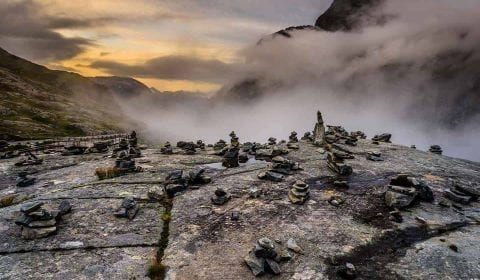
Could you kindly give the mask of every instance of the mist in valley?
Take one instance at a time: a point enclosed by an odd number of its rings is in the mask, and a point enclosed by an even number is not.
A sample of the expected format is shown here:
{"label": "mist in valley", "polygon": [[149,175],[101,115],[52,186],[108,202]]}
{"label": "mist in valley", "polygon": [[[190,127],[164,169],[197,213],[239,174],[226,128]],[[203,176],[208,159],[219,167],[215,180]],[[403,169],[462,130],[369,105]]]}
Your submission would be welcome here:
{"label": "mist in valley", "polygon": [[[442,146],[445,155],[480,161],[480,151],[478,141],[480,137],[480,92],[480,33],[477,29],[480,20],[476,14],[476,1],[462,0],[462,5],[448,1],[388,1],[375,12],[387,16],[387,22],[380,26],[367,26],[359,30],[349,32],[293,31],[291,38],[266,36],[259,44],[252,43],[241,51],[245,64],[232,64],[230,71],[235,74],[234,78],[226,80],[222,89],[209,98],[187,96],[164,98],[160,101],[149,95],[121,103],[127,114],[144,125],[145,134],[153,141],[204,140],[210,143],[227,138],[230,131],[234,130],[243,142],[250,141],[265,142],[268,138],[287,139],[290,132],[296,130],[300,135],[313,129],[317,110],[321,111],[327,124],[344,126],[349,131],[362,130],[370,137],[383,132],[393,133],[393,143],[408,145],[414,145],[423,150],[434,144]],[[244,82],[253,80],[256,93],[252,94],[252,87],[242,87]],[[433,8],[441,12],[431,14]]]}

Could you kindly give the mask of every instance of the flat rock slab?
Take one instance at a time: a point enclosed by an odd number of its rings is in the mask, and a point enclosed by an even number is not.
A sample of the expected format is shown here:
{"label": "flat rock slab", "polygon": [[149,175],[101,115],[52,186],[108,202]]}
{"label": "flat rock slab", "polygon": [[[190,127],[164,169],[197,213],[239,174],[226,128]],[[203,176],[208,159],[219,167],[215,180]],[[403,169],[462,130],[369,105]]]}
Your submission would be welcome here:
{"label": "flat rock slab", "polygon": [[[72,212],[64,216],[59,223],[56,234],[45,238],[34,240],[23,240],[20,236],[20,227],[14,224],[15,217],[19,216],[19,206],[0,209],[0,224],[4,225],[0,229],[0,254],[14,252],[37,251],[78,248],[114,247],[155,246],[160,238],[163,224],[159,214],[164,211],[158,203],[139,203],[141,208],[136,217],[132,220],[117,218],[113,215],[114,211],[121,203],[122,199],[88,199],[76,200],[68,200],[73,206]],[[50,201],[47,206],[55,208],[61,201]]]}
{"label": "flat rock slab", "polygon": [[0,279],[4,280],[9,279],[21,280],[26,279],[58,279],[58,280],[71,279],[150,279],[145,275],[149,265],[155,256],[157,248],[147,248],[138,247],[134,248],[113,248],[86,250],[78,250],[47,252],[33,252],[4,255],[0,255]]}
{"label": "flat rock slab", "polygon": [[[328,169],[324,154],[317,152],[318,147],[300,140],[298,150],[291,150],[285,158],[300,162],[302,169],[278,183],[258,179],[257,174],[269,169],[270,163],[252,160],[236,168],[226,169],[221,166],[222,157],[207,154],[212,150],[200,151],[194,155],[161,155],[154,149],[143,150],[142,166],[146,171],[99,182],[94,174],[95,168],[112,165],[114,160],[100,154],[65,157],[58,155],[47,155],[42,166],[24,168],[36,168],[37,183],[30,187],[22,189],[9,185],[0,187],[0,194],[30,194],[28,201],[43,201],[49,207],[56,208],[62,200],[68,200],[74,208],[59,224],[58,233],[43,239],[27,241],[20,238],[20,228],[13,223],[19,212],[20,204],[0,209],[0,279],[143,279],[147,269],[158,250],[164,224],[161,218],[165,211],[160,203],[147,200],[146,194],[150,188],[159,186],[170,171],[206,168],[205,174],[213,178],[212,183],[177,193],[174,198],[170,217],[168,241],[162,263],[168,267],[167,275],[168,280],[211,279],[255,279],[243,260],[259,238],[264,237],[279,241],[274,245],[283,250],[291,237],[302,248],[303,254],[290,252],[293,258],[289,261],[280,263],[281,275],[264,275],[262,279],[300,280],[337,279],[335,260],[344,258],[355,265],[361,279],[398,279],[399,275],[414,279],[439,278],[465,279],[478,277],[478,243],[479,227],[471,217],[478,217],[480,204],[475,201],[461,209],[441,207],[437,204],[453,180],[459,183],[480,183],[480,164],[433,154],[387,143],[373,144],[368,140],[359,140],[356,147],[345,146],[356,157],[345,162],[352,166],[354,173],[348,177],[339,177]],[[424,181],[434,190],[435,203],[417,203],[406,211],[401,211],[403,223],[389,221],[389,210],[384,203],[384,193],[391,178],[405,171]],[[137,198],[141,209],[134,220],[115,218],[113,212],[127,195]],[[306,181],[310,189],[310,198],[302,205],[292,205],[288,199],[288,192],[296,180]],[[0,182],[10,182],[21,169],[12,167],[14,160],[0,161]],[[231,194],[231,199],[222,206],[212,205],[211,198],[218,187]],[[382,162],[371,162],[364,157],[370,151],[378,151],[386,159]],[[332,196],[340,196],[345,202],[337,207],[327,203]],[[334,180],[347,182],[350,188],[335,188]],[[257,198],[249,197],[252,187],[261,191]],[[450,242],[458,247],[458,253],[449,248]],[[437,229],[432,235],[424,233],[433,228]],[[238,219],[232,220],[232,213],[238,214]],[[437,230],[450,227],[449,231]],[[69,161],[77,164],[68,166]]]}

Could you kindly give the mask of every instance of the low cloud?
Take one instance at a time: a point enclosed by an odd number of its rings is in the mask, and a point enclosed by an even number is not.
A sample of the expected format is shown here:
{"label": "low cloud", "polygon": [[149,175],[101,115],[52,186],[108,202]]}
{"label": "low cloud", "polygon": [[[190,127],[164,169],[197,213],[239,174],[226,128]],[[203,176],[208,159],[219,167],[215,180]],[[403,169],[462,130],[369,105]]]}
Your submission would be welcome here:
{"label": "low cloud", "polygon": [[201,59],[196,57],[186,56],[165,56],[151,59],[141,64],[132,65],[106,60],[93,62],[90,67],[101,69],[112,75],[121,76],[131,76],[141,78],[149,78],[175,80],[188,80],[209,82],[216,83],[223,83],[239,74],[240,66],[236,64],[225,63],[219,60],[213,60]]}

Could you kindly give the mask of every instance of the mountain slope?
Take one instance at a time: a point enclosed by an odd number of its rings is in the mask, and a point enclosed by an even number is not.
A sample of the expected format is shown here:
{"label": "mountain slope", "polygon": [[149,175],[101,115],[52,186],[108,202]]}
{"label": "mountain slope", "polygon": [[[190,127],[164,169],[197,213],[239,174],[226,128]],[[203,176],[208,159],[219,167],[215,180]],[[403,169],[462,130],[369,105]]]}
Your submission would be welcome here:
{"label": "mountain slope", "polygon": [[126,118],[121,112],[114,93],[105,86],[97,83],[93,80],[74,73],[52,70],[20,58],[0,49],[0,93],[2,97],[0,101],[0,114],[1,118],[0,133],[0,139],[27,139],[60,136],[76,136],[107,131],[119,130],[131,124],[122,122]]}

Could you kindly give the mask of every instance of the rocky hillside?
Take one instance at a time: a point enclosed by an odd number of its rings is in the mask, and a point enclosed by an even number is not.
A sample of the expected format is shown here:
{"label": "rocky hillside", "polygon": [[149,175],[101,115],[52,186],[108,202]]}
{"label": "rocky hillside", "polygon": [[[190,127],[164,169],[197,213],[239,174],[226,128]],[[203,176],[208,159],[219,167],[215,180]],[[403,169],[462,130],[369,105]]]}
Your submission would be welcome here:
{"label": "rocky hillside", "polygon": [[29,139],[59,136],[75,136],[122,129],[130,125],[121,111],[117,102],[117,97],[137,95],[149,90],[144,84],[130,78],[109,77],[95,78],[89,78],[70,72],[52,70],[17,57],[0,48],[0,92],[2,96],[0,103],[0,113],[1,117],[0,134],[0,139]]}

